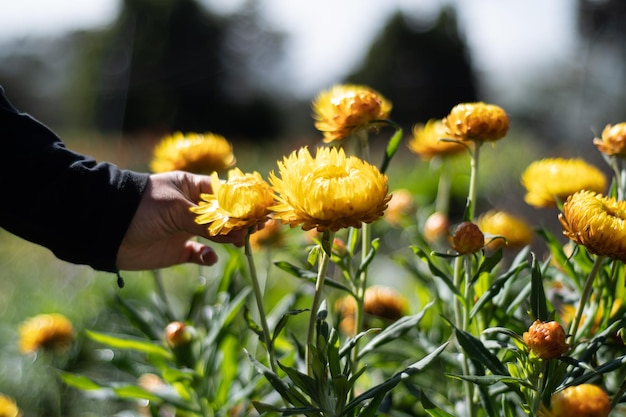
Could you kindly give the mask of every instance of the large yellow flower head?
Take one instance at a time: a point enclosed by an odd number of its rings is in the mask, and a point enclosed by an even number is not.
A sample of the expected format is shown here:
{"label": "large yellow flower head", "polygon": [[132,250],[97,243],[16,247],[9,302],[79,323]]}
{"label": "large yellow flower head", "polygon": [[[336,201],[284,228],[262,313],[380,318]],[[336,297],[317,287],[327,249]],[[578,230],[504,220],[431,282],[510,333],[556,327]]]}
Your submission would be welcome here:
{"label": "large yellow flower head", "polygon": [[11,398],[0,393],[0,417],[21,417],[22,413],[17,406],[14,400]]}
{"label": "large yellow flower head", "polygon": [[[504,211],[492,210],[481,215],[477,221],[478,226],[482,232],[490,236],[486,236],[486,244],[488,248],[493,249],[503,246],[507,246],[513,248],[517,248],[525,246],[531,242],[533,237],[533,232],[529,225],[524,220]],[[494,236],[502,236],[505,240],[498,238]]]}
{"label": "large yellow flower head", "polygon": [[626,121],[612,126],[610,124],[605,127],[600,138],[594,138],[593,142],[601,152],[609,156],[617,155],[622,157],[626,156]]}
{"label": "large yellow flower head", "polygon": [[585,246],[590,253],[607,256],[613,259],[626,262],[626,201],[619,201],[613,198],[608,198],[590,191],[580,191],[570,196],[563,206],[563,211],[559,216],[559,220],[562,226],[564,235],[578,244]]}
{"label": "large yellow flower head", "polygon": [[412,130],[412,136],[407,145],[412,152],[420,156],[422,159],[429,160],[435,156],[444,156],[457,154],[466,151],[466,147],[462,143],[446,140],[441,140],[448,138],[447,130],[442,120],[431,119],[425,125],[419,124],[415,125]]}
{"label": "large yellow flower head", "polygon": [[549,158],[533,162],[522,174],[521,181],[527,192],[524,198],[527,203],[536,207],[548,207],[555,206],[557,198],[562,201],[576,192],[582,190],[588,190],[601,193],[605,191],[607,182],[605,175],[595,167],[578,158],[571,159],[555,158]]}
{"label": "large yellow flower head", "polygon": [[601,388],[592,384],[582,384],[575,386],[570,386],[552,395],[549,410],[542,405],[539,416],[544,417],[608,417],[611,409],[610,400],[605,391]]}
{"label": "large yellow flower head", "polygon": [[376,120],[383,120],[388,117],[392,107],[391,103],[376,91],[366,86],[356,85],[336,85],[328,90],[321,92],[315,99],[312,105],[314,113],[315,127],[322,132],[326,143],[345,138],[357,130],[368,127],[369,123]]}
{"label": "large yellow flower head", "polygon": [[213,236],[227,234],[233,229],[248,228],[266,221],[270,212],[268,208],[274,203],[273,191],[269,185],[258,172],[244,173],[238,168],[234,168],[228,171],[228,181],[220,181],[218,174],[214,172],[211,176],[211,184],[213,192],[209,194],[201,194],[199,205],[190,209],[193,213],[198,214],[194,221],[199,224],[207,224],[209,234]]}
{"label": "large yellow flower head", "polygon": [[277,194],[278,203],[270,208],[274,213],[274,217],[293,227],[301,225],[304,230],[316,229],[321,232],[328,230],[334,231],[349,227],[360,227],[362,223],[371,223],[382,216],[389,200],[387,176],[383,174],[375,167],[356,157],[346,157],[342,148],[324,147],[317,149],[316,157],[312,157],[307,148],[302,148],[278,162],[278,176],[272,171],[269,179]]}
{"label": "large yellow flower head", "polygon": [[19,328],[19,350],[24,353],[36,352],[40,349],[51,351],[57,351],[61,352],[69,349],[74,338],[74,330],[71,322],[64,316],[60,314],[42,314],[33,317],[24,322]]}
{"label": "large yellow flower head", "polygon": [[232,146],[223,136],[211,133],[200,134],[194,133],[183,134],[178,132],[166,137],[155,147],[151,168],[152,172],[159,173],[179,170],[202,174],[208,174],[214,171],[222,171],[234,165],[236,160],[233,154]]}
{"label": "large yellow flower head", "polygon": [[479,102],[473,103],[463,103],[456,105],[444,119],[443,121],[446,127],[449,137],[466,141],[495,141],[504,137],[508,131],[509,125],[509,119],[505,111],[500,107],[496,105]]}

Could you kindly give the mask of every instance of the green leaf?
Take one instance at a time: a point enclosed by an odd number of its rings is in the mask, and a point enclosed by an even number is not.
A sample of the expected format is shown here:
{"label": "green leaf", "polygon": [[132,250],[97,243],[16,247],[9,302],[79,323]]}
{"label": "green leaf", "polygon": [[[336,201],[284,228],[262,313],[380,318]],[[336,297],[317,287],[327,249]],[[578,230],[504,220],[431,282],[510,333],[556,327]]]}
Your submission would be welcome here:
{"label": "green leaf", "polygon": [[420,360],[414,363],[403,370],[397,373],[382,383],[364,392],[350,402],[346,407],[344,411],[345,416],[350,414],[359,404],[371,398],[378,398],[384,395],[395,387],[400,382],[420,372],[436,359],[444,350],[447,346],[449,342],[446,342]]}
{"label": "green leaf", "polygon": [[430,400],[424,393],[422,390],[420,396],[420,401],[425,410],[430,416],[435,417],[455,417],[451,414],[450,414],[439,408],[433,403]]}
{"label": "green leaf", "polygon": [[311,407],[289,408],[281,408],[268,404],[256,401],[251,401],[254,407],[260,414],[269,413],[278,413],[282,416],[303,415],[311,415],[311,413],[316,413],[312,415],[318,415],[321,410],[317,408]]}
{"label": "green leaf", "polygon": [[405,316],[393,323],[378,334],[366,345],[360,350],[358,357],[360,359],[380,346],[397,339],[410,330],[417,327],[417,326],[424,316],[426,312],[434,303],[432,300],[420,313],[409,316]]}
{"label": "green leaf", "polygon": [[455,331],[455,334],[460,345],[471,359],[480,363],[497,375],[509,375],[508,371],[499,359],[492,352],[488,350],[480,340],[468,332],[461,330],[453,326]]}
{"label": "green leaf", "polygon": [[456,379],[468,381],[478,385],[485,386],[489,386],[497,383],[514,384],[522,385],[528,388],[533,389],[533,385],[526,379],[522,378],[517,378],[506,375],[466,375],[446,374],[449,376]]}
{"label": "green leaf", "polygon": [[543,285],[543,280],[539,266],[539,264],[533,254],[531,269],[531,295],[530,299],[531,307],[531,312],[535,319],[545,321],[549,320],[549,316],[546,298]]}
{"label": "green leaf", "polygon": [[480,275],[484,273],[488,273],[492,271],[494,267],[498,265],[502,258],[503,251],[501,247],[490,256],[484,256],[481,261],[477,271],[474,275],[471,280],[472,283],[476,281],[480,276]]}
{"label": "green leaf", "polygon": [[371,244],[371,248],[367,255],[361,262],[355,276],[359,276],[362,272],[366,270],[375,257],[376,254],[380,245],[379,238],[372,240]]}
{"label": "green leaf", "polygon": [[380,168],[380,173],[385,173],[387,169],[401,142],[403,134],[403,130],[397,125],[388,119],[386,122],[395,127],[395,131],[390,139],[386,148],[384,158]]}
{"label": "green leaf", "polygon": [[64,383],[70,386],[82,390],[89,391],[96,390],[105,389],[107,388],[98,384],[85,376],[77,375],[65,372],[61,372],[60,375],[61,378]]}
{"label": "green leaf", "polygon": [[455,286],[449,276],[442,271],[435,265],[427,254],[419,247],[413,246],[412,249],[417,256],[421,259],[428,264],[429,269],[433,275],[440,278],[453,293],[457,296],[461,296],[459,289]]}
{"label": "green leaf", "polygon": [[166,359],[173,359],[173,355],[168,350],[161,346],[154,343],[138,339],[132,338],[130,336],[122,335],[117,336],[109,335],[88,330],[86,330],[87,335],[93,340],[113,348],[132,350],[142,352],[147,354],[159,356]]}
{"label": "green leaf", "polygon": [[[317,272],[305,269],[292,264],[286,261],[277,261],[273,263],[279,268],[294,275],[295,277],[303,279],[315,284],[317,277]],[[352,293],[349,288],[327,276],[325,279],[325,285],[339,289],[340,289],[349,293]]]}
{"label": "green leaf", "polygon": [[473,318],[480,310],[483,306],[497,296],[508,281],[512,278],[516,277],[519,273],[522,270],[528,266],[528,263],[523,263],[518,265],[516,269],[508,271],[508,272],[494,281],[485,293],[481,296],[472,309],[470,313],[470,318]]}

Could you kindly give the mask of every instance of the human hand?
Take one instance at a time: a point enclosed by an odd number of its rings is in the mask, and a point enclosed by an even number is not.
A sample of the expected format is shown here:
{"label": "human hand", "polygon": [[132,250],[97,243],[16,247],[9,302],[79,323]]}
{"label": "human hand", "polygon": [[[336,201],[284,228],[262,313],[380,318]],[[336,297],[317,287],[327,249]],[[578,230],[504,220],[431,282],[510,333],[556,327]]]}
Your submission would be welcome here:
{"label": "human hand", "polygon": [[211,266],[217,262],[217,255],[211,247],[191,239],[195,236],[201,236],[217,243],[231,243],[242,247],[248,229],[235,230],[226,235],[209,236],[205,226],[196,224],[194,220],[195,216],[189,211],[190,207],[197,205],[201,193],[212,193],[209,177],[178,171],[151,175],[146,189],[140,203],[117,253],[117,267],[122,270],[141,270],[162,268],[183,263],[192,263]]}

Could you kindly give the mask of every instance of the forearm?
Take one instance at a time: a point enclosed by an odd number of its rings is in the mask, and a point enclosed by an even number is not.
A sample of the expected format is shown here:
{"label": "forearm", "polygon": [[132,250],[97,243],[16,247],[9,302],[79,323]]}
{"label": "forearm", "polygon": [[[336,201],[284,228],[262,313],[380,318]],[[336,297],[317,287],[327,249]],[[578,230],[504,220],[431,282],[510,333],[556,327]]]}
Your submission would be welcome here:
{"label": "forearm", "polygon": [[57,257],[73,263],[86,264],[98,269],[112,272],[116,270],[115,262],[117,251],[138,205],[148,179],[148,175],[120,169],[112,164],[98,163],[90,158],[68,150],[57,136],[44,126],[28,116],[13,111],[0,93],[0,176],[3,180],[3,193],[5,197],[0,205],[0,226],[25,239],[49,248]]}

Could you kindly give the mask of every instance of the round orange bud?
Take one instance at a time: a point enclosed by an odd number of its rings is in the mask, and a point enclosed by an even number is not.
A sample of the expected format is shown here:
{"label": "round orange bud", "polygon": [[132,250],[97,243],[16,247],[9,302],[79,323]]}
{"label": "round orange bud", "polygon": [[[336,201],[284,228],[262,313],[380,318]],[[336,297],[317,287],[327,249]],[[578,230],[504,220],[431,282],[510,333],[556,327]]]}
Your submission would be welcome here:
{"label": "round orange bud", "polygon": [[450,225],[448,218],[443,212],[435,212],[427,218],[424,224],[424,229],[423,233],[426,240],[431,243],[439,241],[443,239],[448,233],[448,229]]}
{"label": "round orange bud", "polygon": [[607,125],[602,132],[601,138],[594,138],[593,143],[603,153],[609,156],[615,155],[626,156],[626,123],[622,122],[615,125]]}
{"label": "round orange bud", "polygon": [[454,234],[448,237],[450,247],[460,254],[468,254],[475,253],[484,247],[484,235],[476,224],[469,222],[462,222],[457,228]]}
{"label": "round orange bud", "polygon": [[192,338],[192,334],[189,329],[184,323],[177,321],[168,324],[165,329],[165,338],[167,343],[170,347],[175,348],[180,347],[186,345],[190,342]]}
{"label": "round orange bud", "polygon": [[540,416],[561,417],[608,417],[611,408],[609,397],[603,389],[593,384],[582,384],[577,386],[571,386],[552,395],[551,400],[551,410],[548,412],[542,408]]}
{"label": "round orange bud", "polygon": [[530,327],[528,331],[523,334],[523,340],[532,351],[541,359],[554,359],[559,357],[568,350],[569,346],[565,341],[567,336],[561,325],[554,321],[544,322],[540,320],[536,320]]}
{"label": "round orange bud", "polygon": [[481,102],[473,103],[462,103],[455,106],[443,120],[449,135],[453,138],[461,140],[488,141],[495,141],[500,139],[506,135],[509,127],[509,119],[505,111],[500,107],[492,104],[488,104]]}

